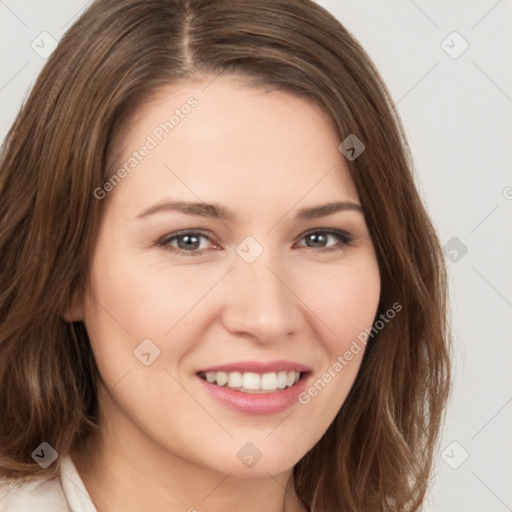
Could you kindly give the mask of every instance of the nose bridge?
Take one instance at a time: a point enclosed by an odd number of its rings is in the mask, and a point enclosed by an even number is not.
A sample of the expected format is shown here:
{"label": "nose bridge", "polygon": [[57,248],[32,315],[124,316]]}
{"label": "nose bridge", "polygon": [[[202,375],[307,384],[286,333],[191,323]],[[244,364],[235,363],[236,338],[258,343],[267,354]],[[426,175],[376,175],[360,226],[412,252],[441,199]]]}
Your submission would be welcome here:
{"label": "nose bridge", "polygon": [[256,337],[261,341],[268,341],[291,334],[299,329],[301,317],[297,299],[287,286],[293,289],[292,283],[287,283],[288,277],[279,255],[273,253],[269,250],[265,250],[252,261],[239,254],[235,258],[233,269],[230,273],[227,289],[228,297],[224,318],[227,328],[232,331],[248,333]]}

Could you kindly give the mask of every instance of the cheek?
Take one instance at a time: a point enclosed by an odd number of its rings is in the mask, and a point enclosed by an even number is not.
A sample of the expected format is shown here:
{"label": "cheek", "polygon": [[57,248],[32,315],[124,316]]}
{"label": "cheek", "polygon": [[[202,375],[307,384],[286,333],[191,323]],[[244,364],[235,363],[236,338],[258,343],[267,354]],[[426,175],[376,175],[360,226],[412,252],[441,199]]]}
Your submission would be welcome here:
{"label": "cheek", "polygon": [[356,336],[366,328],[371,326],[376,314],[380,296],[380,277],[377,263],[375,258],[370,255],[368,257],[360,260],[357,265],[347,265],[325,275],[322,280],[317,274],[314,278],[305,277],[302,284],[304,300],[310,308],[324,325],[323,331],[328,334],[323,338],[330,352],[343,350]]}
{"label": "cheek", "polygon": [[213,272],[201,274],[191,267],[179,266],[166,266],[161,261],[156,264],[150,259],[134,255],[131,251],[111,250],[107,247],[96,255],[91,265],[91,290],[98,301],[124,327],[135,336],[161,336],[170,329],[179,318],[199,300],[213,283]]}
{"label": "cheek", "polygon": [[[309,437],[314,438],[322,434],[340,410],[354,382],[361,364],[366,346],[361,340],[372,325],[377,311],[380,295],[380,277],[376,260],[373,256],[359,261],[358,265],[348,265],[330,273],[323,286],[318,285],[318,278],[314,283],[308,279],[303,280],[304,301],[315,314],[317,329],[317,342],[325,354],[322,367],[318,369],[314,379],[311,379],[304,393],[299,396],[299,403],[307,410],[309,415],[320,419],[317,423],[313,422],[307,426],[305,432]],[[308,295],[305,290],[311,290]]]}
{"label": "cheek", "polygon": [[[115,362],[110,363],[122,369],[133,363],[133,350],[145,339],[151,339],[165,355],[168,363],[176,364],[179,359],[191,346],[201,330],[197,315],[189,315],[196,308],[208,315],[204,308],[207,302],[202,300],[225,273],[225,269],[212,269],[205,265],[177,266],[166,265],[161,260],[157,263],[144,261],[134,256],[129,257],[113,250],[105,250],[95,256],[91,263],[91,275],[89,299],[86,311],[86,324],[95,352],[105,360],[112,361],[115,354]],[[189,325],[190,316],[194,316],[193,325]]]}

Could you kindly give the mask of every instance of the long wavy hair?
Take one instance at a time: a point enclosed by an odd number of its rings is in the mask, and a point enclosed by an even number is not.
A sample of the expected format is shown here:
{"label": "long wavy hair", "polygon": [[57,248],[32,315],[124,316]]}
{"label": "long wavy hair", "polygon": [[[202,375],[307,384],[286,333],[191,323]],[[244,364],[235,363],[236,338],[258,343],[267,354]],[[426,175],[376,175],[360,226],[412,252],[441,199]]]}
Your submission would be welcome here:
{"label": "long wavy hair", "polygon": [[[328,12],[310,0],[97,0],[66,33],[44,67],[0,149],[0,205],[0,474],[5,477],[34,477],[43,471],[30,456],[43,439],[62,454],[84,445],[98,428],[98,372],[83,323],[62,320],[75,291],[83,286],[103,202],[92,193],[108,179],[111,142],[120,123],[157,88],[179,81],[223,74],[246,77],[253,85],[280,89],[308,99],[329,114],[340,141],[354,133],[366,146],[364,153],[347,162],[361,201],[378,259],[382,288],[377,317],[399,303],[404,309],[368,342],[358,376],[345,402],[321,440],[293,467],[295,490],[305,506],[318,512],[417,511],[424,500],[450,385],[450,340],[447,317],[445,265],[438,238],[415,187],[412,161],[401,123],[389,94],[369,57],[347,30]],[[58,462],[45,471],[46,476],[58,474]]]}

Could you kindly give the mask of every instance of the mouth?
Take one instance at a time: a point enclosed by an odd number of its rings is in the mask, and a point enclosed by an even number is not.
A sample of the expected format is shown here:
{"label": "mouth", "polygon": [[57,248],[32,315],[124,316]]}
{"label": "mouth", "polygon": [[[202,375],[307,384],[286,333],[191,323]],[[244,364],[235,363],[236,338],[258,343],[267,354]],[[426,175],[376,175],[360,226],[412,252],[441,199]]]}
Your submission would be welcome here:
{"label": "mouth", "polygon": [[277,371],[262,373],[258,372],[226,371],[201,371],[196,374],[203,380],[218,387],[227,388],[244,393],[253,394],[265,394],[281,392],[296,385],[300,381],[306,377],[307,371],[289,370],[281,370]]}
{"label": "mouth", "polygon": [[227,364],[209,368],[196,372],[196,377],[205,393],[218,403],[230,409],[246,415],[271,415],[281,413],[299,403],[297,398],[306,388],[313,372],[309,367],[289,361],[262,362],[250,361],[243,361],[237,363]]}
{"label": "mouth", "polygon": [[246,360],[204,368],[196,372],[196,377],[201,389],[218,403],[240,413],[251,415],[271,415],[280,413],[298,404],[298,397],[306,388],[313,375],[312,368],[302,364],[286,360],[266,361]]}

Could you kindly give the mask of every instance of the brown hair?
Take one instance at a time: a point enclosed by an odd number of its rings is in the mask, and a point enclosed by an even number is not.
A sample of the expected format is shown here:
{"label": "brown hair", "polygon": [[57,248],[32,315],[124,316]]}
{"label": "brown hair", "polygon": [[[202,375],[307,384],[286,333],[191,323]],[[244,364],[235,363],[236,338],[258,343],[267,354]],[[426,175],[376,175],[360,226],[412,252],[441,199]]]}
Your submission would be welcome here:
{"label": "brown hair", "polygon": [[[417,511],[424,499],[449,388],[449,338],[447,326],[445,266],[438,240],[415,187],[411,160],[401,125],[385,86],[363,49],[333,16],[310,0],[96,0],[63,38],[48,61],[7,136],[1,152],[0,200],[0,411],[0,472],[7,477],[31,476],[42,472],[30,454],[44,440],[62,454],[82,445],[95,431],[98,412],[97,383],[99,376],[83,323],[62,320],[73,293],[85,283],[91,246],[103,205],[92,193],[105,182],[115,126],[155,88],[181,80],[232,73],[249,78],[252,84],[276,87],[308,98],[329,113],[341,141],[353,133],[367,146],[363,153],[348,165],[359,194],[379,263],[382,287],[377,317],[399,303],[404,309],[368,342],[362,365],[349,396],[323,438],[293,467],[296,492],[305,505],[319,511]],[[45,474],[57,473],[55,463]]]}

